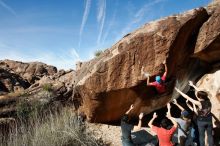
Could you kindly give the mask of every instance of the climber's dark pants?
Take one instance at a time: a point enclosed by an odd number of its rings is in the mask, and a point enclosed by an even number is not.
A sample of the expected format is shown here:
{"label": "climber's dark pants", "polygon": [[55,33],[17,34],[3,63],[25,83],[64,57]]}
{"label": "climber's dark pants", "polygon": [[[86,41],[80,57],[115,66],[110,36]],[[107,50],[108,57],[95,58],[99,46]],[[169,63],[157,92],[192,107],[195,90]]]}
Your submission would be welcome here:
{"label": "climber's dark pants", "polygon": [[198,128],[199,132],[199,136],[200,146],[205,146],[205,131],[207,131],[207,135],[208,141],[209,146],[213,146],[213,137],[212,132],[213,128],[212,121],[203,121],[197,120]]}

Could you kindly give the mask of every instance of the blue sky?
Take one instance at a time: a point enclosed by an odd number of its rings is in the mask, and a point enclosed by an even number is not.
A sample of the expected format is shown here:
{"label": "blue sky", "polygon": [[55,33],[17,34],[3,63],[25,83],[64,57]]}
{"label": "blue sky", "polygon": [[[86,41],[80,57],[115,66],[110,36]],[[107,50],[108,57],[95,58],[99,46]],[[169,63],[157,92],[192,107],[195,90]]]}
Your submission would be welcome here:
{"label": "blue sky", "polygon": [[58,69],[74,69],[76,60],[86,61],[94,57],[94,52],[97,50],[103,50],[110,47],[126,34],[138,28],[144,24],[150,21],[161,18],[168,15],[177,14],[188,10],[194,8],[207,5],[212,0],[0,0],[0,60],[9,59],[27,62],[34,61],[40,61],[58,67]]}

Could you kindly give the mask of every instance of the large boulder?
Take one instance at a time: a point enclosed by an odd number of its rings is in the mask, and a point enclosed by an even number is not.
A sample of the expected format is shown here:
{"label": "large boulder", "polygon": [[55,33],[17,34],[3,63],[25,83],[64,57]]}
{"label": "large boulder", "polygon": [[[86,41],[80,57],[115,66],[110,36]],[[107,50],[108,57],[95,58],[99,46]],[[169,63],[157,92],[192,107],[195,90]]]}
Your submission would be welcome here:
{"label": "large boulder", "polygon": [[[134,103],[136,107],[131,115],[136,116],[141,112],[149,113],[166,105],[167,102],[173,97],[178,95],[172,95],[172,91],[175,79],[177,79],[177,85],[180,87],[185,87],[189,78],[195,78],[201,74],[197,67],[201,65],[201,62],[195,59],[189,57],[193,54],[197,36],[199,29],[208,18],[208,14],[204,8],[201,8],[192,10],[180,15],[171,16],[160,20],[148,23],[135,31],[125,36],[118,42],[109,49],[105,51],[98,57],[88,62],[82,64],[79,70],[76,71],[76,78],[74,81],[74,97],[79,99],[81,103],[79,110],[85,113],[88,119],[92,122],[110,122],[119,120],[131,104]],[[142,73],[147,72],[151,74],[151,80],[154,80],[155,75],[163,73],[162,61],[167,60],[168,70],[168,88],[167,93],[162,96],[156,96],[152,87],[147,87]]]}
{"label": "large boulder", "polygon": [[219,7],[215,7],[218,3],[215,5],[211,4],[207,9],[210,11],[212,11],[212,13],[210,17],[207,22],[204,23],[200,30],[196,44],[195,48],[195,52],[194,56],[195,56],[201,59],[210,63],[214,63],[220,61],[220,21],[220,5],[217,6]]}

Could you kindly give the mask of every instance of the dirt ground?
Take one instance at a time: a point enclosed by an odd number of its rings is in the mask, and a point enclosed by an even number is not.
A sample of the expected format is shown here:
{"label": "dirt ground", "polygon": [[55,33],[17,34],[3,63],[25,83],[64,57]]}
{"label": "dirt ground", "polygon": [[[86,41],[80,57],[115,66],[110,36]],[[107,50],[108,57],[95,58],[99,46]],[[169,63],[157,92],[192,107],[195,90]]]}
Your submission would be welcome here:
{"label": "dirt ground", "polygon": [[[94,134],[97,139],[101,139],[103,140],[111,146],[122,146],[121,141],[121,131],[120,126],[113,126],[102,124],[91,124],[91,123],[86,126],[88,126],[87,129],[89,131],[93,134]],[[136,132],[132,132],[132,138],[134,142],[135,143],[141,146],[144,146],[148,144],[146,143],[151,143],[149,142],[155,143],[156,141],[155,135],[152,133],[150,133],[149,128],[142,128],[142,130]]]}

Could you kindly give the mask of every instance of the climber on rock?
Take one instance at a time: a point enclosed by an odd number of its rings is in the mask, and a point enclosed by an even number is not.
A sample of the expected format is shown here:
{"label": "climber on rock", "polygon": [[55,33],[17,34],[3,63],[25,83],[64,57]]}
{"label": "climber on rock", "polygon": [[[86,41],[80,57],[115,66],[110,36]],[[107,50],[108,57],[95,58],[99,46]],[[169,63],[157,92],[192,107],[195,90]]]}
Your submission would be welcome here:
{"label": "climber on rock", "polygon": [[165,71],[162,77],[158,75],[155,77],[155,81],[153,82],[149,82],[150,78],[150,75],[145,73],[145,75],[147,78],[147,85],[150,86],[154,86],[156,89],[158,93],[158,94],[162,94],[166,92],[165,82],[167,74],[167,68],[166,61],[163,62],[163,63],[165,67]]}
{"label": "climber on rock", "polygon": [[131,132],[133,131],[137,131],[141,129],[143,114],[144,113],[140,113],[139,117],[139,121],[137,126],[136,126],[132,124],[131,124],[129,116],[129,113],[134,109],[134,105],[132,104],[129,109],[121,119],[121,124],[122,138],[121,136],[122,144],[124,146],[135,146],[135,145],[132,140],[131,136]]}

